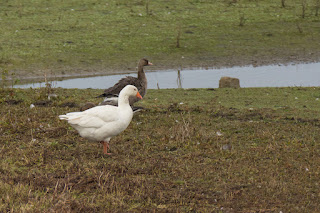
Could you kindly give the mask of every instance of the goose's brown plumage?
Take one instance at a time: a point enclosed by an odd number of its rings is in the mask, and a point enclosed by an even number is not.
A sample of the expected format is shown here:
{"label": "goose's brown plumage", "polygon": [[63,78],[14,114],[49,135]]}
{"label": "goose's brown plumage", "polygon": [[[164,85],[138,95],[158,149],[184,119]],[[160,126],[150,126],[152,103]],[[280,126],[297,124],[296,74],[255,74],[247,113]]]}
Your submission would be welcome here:
{"label": "goose's brown plumage", "polygon": [[[119,80],[120,81],[113,86],[105,90],[103,94],[102,94],[97,97],[113,97],[111,96],[117,97],[122,89],[127,85],[134,85],[139,91],[139,92],[143,98],[146,93],[147,89],[147,79],[145,73],[143,69],[144,66],[152,65],[153,64],[146,59],[145,58],[141,58],[138,64],[138,76],[136,77],[128,76]],[[102,105],[117,105],[117,98],[112,98],[114,99],[108,99],[103,102]],[[136,102],[140,100],[139,99],[135,97],[130,97],[129,102],[131,106]]]}

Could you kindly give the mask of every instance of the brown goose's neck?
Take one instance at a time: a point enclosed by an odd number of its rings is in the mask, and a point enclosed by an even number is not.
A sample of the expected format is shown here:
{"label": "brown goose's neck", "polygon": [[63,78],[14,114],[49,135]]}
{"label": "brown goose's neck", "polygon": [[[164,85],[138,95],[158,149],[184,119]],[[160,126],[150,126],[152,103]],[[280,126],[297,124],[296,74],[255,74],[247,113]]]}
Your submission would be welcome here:
{"label": "brown goose's neck", "polygon": [[138,79],[142,80],[146,79],[146,77],[145,73],[143,69],[143,65],[139,64],[138,69]]}

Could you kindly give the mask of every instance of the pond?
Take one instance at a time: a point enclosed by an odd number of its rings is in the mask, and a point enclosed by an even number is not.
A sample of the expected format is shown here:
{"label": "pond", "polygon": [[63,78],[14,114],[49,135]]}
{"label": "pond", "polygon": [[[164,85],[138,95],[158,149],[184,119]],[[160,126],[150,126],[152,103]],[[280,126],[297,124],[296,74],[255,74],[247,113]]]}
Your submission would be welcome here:
{"label": "pond", "polygon": [[[255,67],[254,66],[238,67],[214,69],[194,69],[178,71],[179,70],[173,70],[150,72],[146,72],[148,83],[148,88],[152,89],[161,88],[159,89],[170,88],[219,88],[219,79],[224,76],[239,78],[241,87],[291,87],[300,86],[305,87],[316,86],[320,86],[320,63],[310,63],[307,64],[272,65]],[[72,88],[76,88],[83,89],[87,88],[100,89],[104,89],[112,86],[120,79],[126,76],[136,76],[136,72],[131,74],[115,75],[69,79],[51,82],[53,87]],[[16,85],[14,86],[18,88],[31,88],[44,87],[45,83],[30,83],[32,84]]]}

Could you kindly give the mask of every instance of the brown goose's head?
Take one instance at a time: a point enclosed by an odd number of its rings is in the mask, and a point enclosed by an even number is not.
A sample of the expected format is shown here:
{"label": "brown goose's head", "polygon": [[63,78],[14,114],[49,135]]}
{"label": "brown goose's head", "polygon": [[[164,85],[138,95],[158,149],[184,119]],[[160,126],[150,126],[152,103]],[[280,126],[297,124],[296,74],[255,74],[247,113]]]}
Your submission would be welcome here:
{"label": "brown goose's head", "polygon": [[143,58],[141,60],[140,58],[139,64],[140,66],[144,66],[153,65],[152,63],[147,60],[149,59]]}

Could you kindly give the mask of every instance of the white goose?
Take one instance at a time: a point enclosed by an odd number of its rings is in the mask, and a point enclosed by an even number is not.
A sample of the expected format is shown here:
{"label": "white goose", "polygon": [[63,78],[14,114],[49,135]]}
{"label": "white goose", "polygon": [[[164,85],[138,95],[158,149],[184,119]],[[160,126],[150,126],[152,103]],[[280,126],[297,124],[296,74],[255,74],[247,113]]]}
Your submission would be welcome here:
{"label": "white goose", "polygon": [[133,114],[132,108],[130,107],[129,100],[130,97],[137,97],[142,99],[142,97],[135,86],[127,85],[121,91],[119,95],[118,106],[104,105],[91,108],[82,112],[72,112],[65,115],[59,115],[60,120],[67,120],[70,125],[77,130],[80,135],[85,138],[92,141],[100,141],[103,145],[104,150],[104,154],[108,154],[109,142],[112,137],[117,135],[126,129],[132,120]]}

